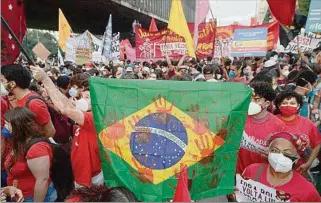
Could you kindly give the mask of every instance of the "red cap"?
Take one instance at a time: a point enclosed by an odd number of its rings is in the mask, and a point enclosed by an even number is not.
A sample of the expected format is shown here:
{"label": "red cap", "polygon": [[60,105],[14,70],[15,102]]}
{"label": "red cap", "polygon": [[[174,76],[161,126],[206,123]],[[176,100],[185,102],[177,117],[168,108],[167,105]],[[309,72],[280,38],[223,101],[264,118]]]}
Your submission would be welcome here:
{"label": "red cap", "polygon": [[181,170],[180,175],[178,180],[177,185],[173,199],[173,202],[191,202],[191,200],[188,188],[188,171],[186,166],[185,165],[181,167]]}

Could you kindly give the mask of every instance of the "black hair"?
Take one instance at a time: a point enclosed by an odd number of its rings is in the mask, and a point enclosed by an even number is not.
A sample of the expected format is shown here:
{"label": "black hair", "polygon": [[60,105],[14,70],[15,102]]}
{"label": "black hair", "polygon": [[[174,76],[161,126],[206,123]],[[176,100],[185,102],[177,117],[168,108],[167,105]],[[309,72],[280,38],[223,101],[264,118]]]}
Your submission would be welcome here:
{"label": "black hair", "polygon": [[17,87],[24,89],[27,89],[29,86],[32,78],[30,73],[27,68],[17,64],[12,64],[8,65],[5,65],[1,67],[1,73],[8,81],[9,82],[13,81],[16,83]]}
{"label": "black hair", "polygon": [[288,78],[288,83],[296,83],[299,73],[299,71],[297,70],[292,70],[289,74],[287,78]]}
{"label": "black hair", "polygon": [[250,85],[252,89],[253,88],[255,95],[257,95],[264,98],[266,100],[272,102],[275,98],[276,94],[274,90],[273,89],[271,84],[266,82],[255,82]]}
{"label": "black hair", "polygon": [[213,76],[214,72],[214,68],[213,65],[207,64],[209,65],[206,65],[203,69],[203,74],[212,74]]}
{"label": "black hair", "polygon": [[244,73],[243,72],[247,65],[245,61],[243,60],[234,60],[232,64],[234,66],[236,66],[236,68],[238,71],[241,70],[241,76],[244,76]]}
{"label": "black hair", "polygon": [[111,189],[110,189],[108,193],[109,195],[105,196],[108,198],[104,198],[103,201],[108,202],[137,202],[137,200],[135,196],[131,191],[126,188],[122,187],[116,187]]}
{"label": "black hair", "polygon": [[276,95],[275,102],[276,109],[274,113],[275,114],[280,114],[280,110],[279,107],[284,100],[287,99],[295,98],[300,107],[299,107],[300,109],[303,105],[303,97],[297,93],[293,90],[285,90]]}
{"label": "black hair", "polygon": [[313,72],[309,70],[305,70],[301,72],[298,76],[296,83],[297,86],[299,86],[303,87],[309,83],[312,85],[316,82],[317,78],[317,75]]}
{"label": "black hair", "polygon": [[69,87],[70,82],[70,78],[67,76],[59,76],[57,79],[57,85],[59,88],[66,89]]}
{"label": "black hair", "polygon": [[212,61],[213,57],[209,56],[207,57],[207,61]]}
{"label": "black hair", "polygon": [[232,62],[231,59],[228,58],[228,60],[227,58],[225,62],[224,63],[225,68],[226,66],[230,66]]}
{"label": "black hair", "polygon": [[81,74],[77,74],[72,77],[71,77],[70,81],[70,85],[72,86],[75,85],[79,88],[83,88],[83,86],[85,90],[89,90],[89,85],[88,80],[90,76],[89,74],[83,73],[79,73]]}
{"label": "black hair", "polygon": [[268,70],[262,70],[262,71],[256,74],[254,78],[250,81],[250,84],[256,82],[266,82],[272,85],[273,76],[272,75]]}

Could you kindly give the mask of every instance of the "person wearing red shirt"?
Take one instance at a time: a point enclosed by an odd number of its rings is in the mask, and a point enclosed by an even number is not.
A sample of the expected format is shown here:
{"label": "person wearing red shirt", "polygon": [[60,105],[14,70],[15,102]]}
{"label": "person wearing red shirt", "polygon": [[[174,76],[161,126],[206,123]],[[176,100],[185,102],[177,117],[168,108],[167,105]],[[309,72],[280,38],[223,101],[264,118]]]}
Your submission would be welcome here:
{"label": "person wearing red shirt", "polygon": [[247,66],[245,61],[241,60],[236,60],[234,61],[233,61],[229,74],[230,82],[241,82],[245,84],[247,84],[247,81],[245,76],[244,75],[244,70],[246,67]]}
{"label": "person wearing red shirt", "polygon": [[236,170],[236,173],[242,173],[245,168],[250,165],[254,163],[259,163],[263,162],[267,163],[267,159],[264,155],[266,150],[266,145],[265,141],[270,134],[276,132],[282,131],[285,127],[284,123],[275,116],[267,111],[267,109],[271,104],[275,97],[275,93],[272,87],[269,83],[261,82],[256,82],[251,85],[253,92],[252,100],[249,107],[247,120],[246,121],[241,144],[238,154],[238,158]]}
{"label": "person wearing red shirt", "polygon": [[[24,67],[20,65],[16,64],[12,64],[10,65],[6,65],[1,67],[1,79],[0,77],[1,82],[9,93],[14,95],[17,102],[15,106],[25,107],[26,102],[29,97],[38,94],[31,92],[28,88],[30,84],[32,78],[30,72]],[[53,137],[55,134],[55,129],[51,120],[47,105],[41,100],[37,99],[32,99],[27,107],[35,114],[37,124],[43,127],[44,133],[46,137]]]}
{"label": "person wearing red shirt", "polygon": [[22,192],[26,202],[33,202],[31,201],[39,202],[47,201],[54,202],[57,198],[57,194],[50,177],[50,169],[53,156],[53,152],[51,146],[45,142],[40,142],[32,145],[28,151],[25,150],[29,142],[34,138],[44,137],[35,120],[35,116],[28,108],[22,107],[17,107],[10,110],[5,114],[5,118],[8,130],[12,132],[12,150],[5,161],[5,166],[8,176],[7,181],[9,186],[13,186],[19,188]]}
{"label": "person wearing red shirt", "polygon": [[278,197],[284,200],[289,200],[292,202],[320,202],[321,199],[315,187],[304,177],[291,167],[297,163],[300,156],[303,152],[304,146],[302,145],[297,145],[299,139],[301,139],[301,135],[294,135],[290,133],[285,132],[281,132],[275,134],[270,137],[267,143],[269,146],[269,152],[268,156],[269,164],[260,163],[256,163],[251,165],[246,168],[242,174],[244,178],[248,178],[261,183],[278,191],[282,196]]}
{"label": "person wearing red shirt", "polygon": [[278,94],[275,100],[276,109],[276,113],[279,118],[286,124],[286,132],[292,133],[296,134],[297,133],[306,135],[307,141],[313,150],[307,154],[301,159],[297,165],[298,166],[297,170],[302,173],[306,172],[310,167],[312,163],[317,156],[320,150],[321,142],[321,136],[317,128],[312,121],[307,118],[297,115],[303,103],[302,96],[291,90],[287,90]]}
{"label": "person wearing red shirt", "polygon": [[93,117],[91,111],[91,106],[89,88],[88,80],[89,76],[88,74],[77,74],[72,77],[70,81],[71,88],[69,92],[70,96],[78,99],[75,103],[75,105],[62,93],[56,87],[51,80],[41,68],[32,66],[31,69],[35,75],[35,79],[42,82],[50,97],[54,105],[61,113],[77,123],[79,127],[76,131],[73,139],[71,153],[71,161],[76,187],[87,186],[94,184],[100,185],[104,183],[103,173],[101,167],[97,136],[96,134]]}

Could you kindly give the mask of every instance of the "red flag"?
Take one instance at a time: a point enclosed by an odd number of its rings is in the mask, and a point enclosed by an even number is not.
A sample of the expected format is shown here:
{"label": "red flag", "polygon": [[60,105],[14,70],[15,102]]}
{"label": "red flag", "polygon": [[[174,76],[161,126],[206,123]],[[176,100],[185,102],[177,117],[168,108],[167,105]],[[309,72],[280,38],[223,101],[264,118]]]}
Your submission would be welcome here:
{"label": "red flag", "polygon": [[[1,13],[3,17],[7,22],[10,27],[20,42],[22,42],[27,29],[26,24],[24,7],[23,0],[2,0],[1,5]],[[2,24],[1,31],[1,61],[2,65],[11,64],[15,62],[21,51],[20,47],[15,41],[9,31],[5,29]]]}
{"label": "red flag", "polygon": [[296,0],[267,0],[268,3],[270,8],[271,14],[275,17],[278,22],[284,25],[290,26],[292,25],[295,13],[296,5]]}
{"label": "red flag", "polygon": [[254,26],[258,24],[257,21],[256,17],[251,17],[250,26]]}
{"label": "red flag", "polygon": [[156,22],[154,18],[152,18],[151,23],[149,29],[150,32],[157,32],[158,30]]}
{"label": "red flag", "polygon": [[181,167],[181,170],[177,185],[173,199],[173,202],[191,202],[191,200],[188,188],[188,173],[187,168],[185,165]]}

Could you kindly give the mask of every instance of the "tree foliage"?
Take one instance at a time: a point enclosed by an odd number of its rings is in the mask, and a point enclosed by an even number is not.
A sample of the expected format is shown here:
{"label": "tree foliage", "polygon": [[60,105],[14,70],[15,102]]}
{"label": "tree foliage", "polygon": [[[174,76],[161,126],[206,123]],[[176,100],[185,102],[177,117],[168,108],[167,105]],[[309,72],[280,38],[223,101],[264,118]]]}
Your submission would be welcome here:
{"label": "tree foliage", "polygon": [[300,0],[298,1],[300,13],[305,16],[308,16],[310,4],[311,0]]}
{"label": "tree foliage", "polygon": [[35,55],[32,50],[37,44],[39,38],[39,42],[41,42],[51,53],[51,55],[55,55],[57,54],[58,42],[56,38],[51,34],[49,32],[45,32],[37,30],[28,30],[23,42],[22,46],[24,47],[27,52],[29,56],[35,57]]}

